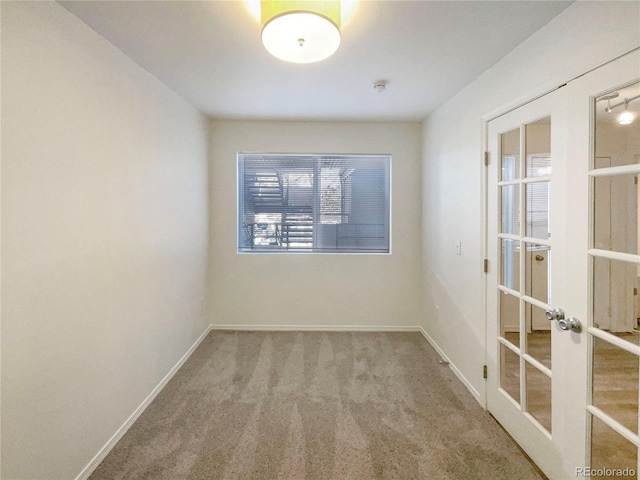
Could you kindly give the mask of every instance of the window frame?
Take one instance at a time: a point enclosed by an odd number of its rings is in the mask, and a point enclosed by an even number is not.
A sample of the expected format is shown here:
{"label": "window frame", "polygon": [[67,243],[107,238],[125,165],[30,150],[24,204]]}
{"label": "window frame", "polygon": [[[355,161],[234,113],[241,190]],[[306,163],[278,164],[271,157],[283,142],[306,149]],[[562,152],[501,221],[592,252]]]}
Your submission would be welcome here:
{"label": "window frame", "polygon": [[[392,155],[387,153],[381,154],[353,154],[319,153],[293,153],[237,152],[236,159],[236,254],[260,254],[331,255],[392,255],[392,213],[393,209],[392,200],[392,190],[393,180],[392,176],[393,166]],[[243,172],[244,168],[244,162],[246,158],[262,158],[307,158],[312,159],[315,165],[318,160],[334,159],[338,158],[351,160],[360,158],[365,159],[381,159],[388,163],[386,185],[387,189],[385,193],[387,228],[386,235],[388,239],[388,251],[371,251],[352,249],[336,250],[294,249],[261,248],[255,249],[241,248],[243,222],[242,215],[243,199],[240,198],[245,188],[241,184],[244,178]],[[319,203],[321,197],[316,197],[314,192],[314,203]],[[314,184],[316,181],[316,172],[314,167]]]}

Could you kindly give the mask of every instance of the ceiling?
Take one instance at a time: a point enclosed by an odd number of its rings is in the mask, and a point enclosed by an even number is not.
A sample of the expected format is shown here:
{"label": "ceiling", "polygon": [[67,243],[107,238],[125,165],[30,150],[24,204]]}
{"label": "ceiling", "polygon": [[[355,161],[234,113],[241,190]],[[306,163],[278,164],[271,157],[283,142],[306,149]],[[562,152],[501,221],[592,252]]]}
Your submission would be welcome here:
{"label": "ceiling", "polygon": [[[212,118],[290,120],[414,121],[422,119],[503,57],[572,3],[567,1],[359,1],[351,17],[342,27],[342,43],[336,54],[322,62],[304,65],[285,63],[269,55],[260,42],[260,25],[243,0],[173,1],[74,1],[58,2],[201,111]],[[388,80],[387,90],[382,94],[373,90],[374,81]]]}

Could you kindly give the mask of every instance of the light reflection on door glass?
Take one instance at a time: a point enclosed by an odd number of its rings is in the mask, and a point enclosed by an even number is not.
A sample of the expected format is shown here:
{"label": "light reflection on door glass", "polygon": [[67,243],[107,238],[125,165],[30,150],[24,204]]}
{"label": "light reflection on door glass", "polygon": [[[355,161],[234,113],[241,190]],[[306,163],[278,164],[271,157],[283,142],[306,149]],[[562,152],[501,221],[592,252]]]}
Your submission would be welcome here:
{"label": "light reflection on door glass", "polygon": [[500,385],[518,404],[520,401],[520,356],[515,353],[501,343],[500,348],[501,366],[500,370],[501,374]]}
{"label": "light reflection on door glass", "polygon": [[520,133],[519,129],[515,129],[501,135],[501,163],[500,167],[501,173],[501,180],[506,181],[519,179],[520,175],[519,155],[520,145]]}
{"label": "light reflection on door glass", "polygon": [[527,125],[526,126],[526,176],[530,177],[551,175],[551,118],[547,117]]}
{"label": "light reflection on door glass", "polygon": [[501,239],[501,254],[502,266],[500,282],[503,286],[518,291],[520,288],[520,255],[519,242],[509,239]]}
{"label": "light reflection on door glass", "polygon": [[603,168],[635,164],[640,163],[640,81],[624,88],[609,93],[595,99],[595,157],[604,159],[601,163],[596,162],[595,168]]}
{"label": "light reflection on door glass", "polygon": [[501,233],[506,233],[516,235],[520,235],[520,216],[519,185],[507,185],[501,187],[501,210],[502,214]]}
{"label": "light reflection on door glass", "polygon": [[550,295],[551,289],[550,273],[551,269],[551,251],[550,247],[536,244],[526,243],[525,274],[525,294],[543,302],[548,304],[551,303]]}
{"label": "light reflection on door glass", "polygon": [[549,218],[550,202],[550,182],[536,182],[526,184],[526,236],[541,239],[549,239],[551,235]]}

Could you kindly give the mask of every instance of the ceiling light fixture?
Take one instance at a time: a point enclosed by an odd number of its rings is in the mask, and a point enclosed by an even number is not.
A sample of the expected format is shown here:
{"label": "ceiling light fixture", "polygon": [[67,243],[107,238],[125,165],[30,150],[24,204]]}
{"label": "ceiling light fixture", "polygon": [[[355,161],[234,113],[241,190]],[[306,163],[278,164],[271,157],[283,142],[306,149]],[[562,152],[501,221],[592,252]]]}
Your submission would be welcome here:
{"label": "ceiling light fixture", "polygon": [[616,98],[620,95],[618,93],[614,93],[598,98],[597,102],[598,101],[607,101],[607,107],[605,107],[605,113],[612,113],[614,109],[619,107],[624,106],[624,110],[618,115],[616,119],[619,125],[627,125],[633,123],[636,117],[636,113],[629,110],[629,104],[634,101],[640,99],[640,94],[630,98],[626,98],[623,100],[611,106],[611,100]]}
{"label": "ceiling light fixture", "polygon": [[628,106],[629,100],[625,99],[625,109],[617,118],[618,123],[621,125],[626,125],[630,124],[634,121],[635,115],[634,113],[628,110]]}
{"label": "ceiling light fixture", "polygon": [[337,51],[341,40],[340,26],[341,16],[341,6],[339,0],[311,0],[307,1],[285,0],[261,0],[262,42],[267,51],[276,57],[284,61],[303,64],[317,62],[327,58]]}
{"label": "ceiling light fixture", "polygon": [[619,93],[615,92],[614,93],[607,95],[601,97],[596,100],[599,101],[607,101],[607,107],[605,108],[605,112],[610,113],[612,112],[611,100],[617,98],[619,95]]}

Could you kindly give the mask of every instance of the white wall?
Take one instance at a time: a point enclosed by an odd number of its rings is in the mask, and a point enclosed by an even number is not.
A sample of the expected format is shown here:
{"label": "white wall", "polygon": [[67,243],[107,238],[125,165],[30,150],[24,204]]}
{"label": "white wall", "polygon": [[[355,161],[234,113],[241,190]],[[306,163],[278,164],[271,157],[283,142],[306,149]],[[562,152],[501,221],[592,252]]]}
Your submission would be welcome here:
{"label": "white wall", "polygon": [[[640,42],[640,2],[576,2],[427,118],[423,126],[423,243],[424,313],[421,318],[425,329],[463,375],[480,402],[484,404],[484,384],[482,373],[485,351],[485,296],[482,263],[483,258],[482,185],[483,117],[541,93],[638,46]],[[455,256],[454,240],[462,240],[462,256]]]}
{"label": "white wall", "polygon": [[74,479],[205,330],[209,321],[201,310],[201,299],[205,294],[208,232],[207,191],[207,119],[55,2],[2,2],[2,348],[2,479]]}
{"label": "white wall", "polygon": [[[421,128],[417,123],[345,123],[213,121],[211,125],[210,172],[210,221],[211,227],[210,294],[213,323],[221,325],[294,325],[304,326],[323,325],[393,326],[416,325],[419,317],[419,304],[421,215],[420,174]],[[367,153],[392,153],[392,255],[236,254],[236,153],[240,151],[246,152]]]}

